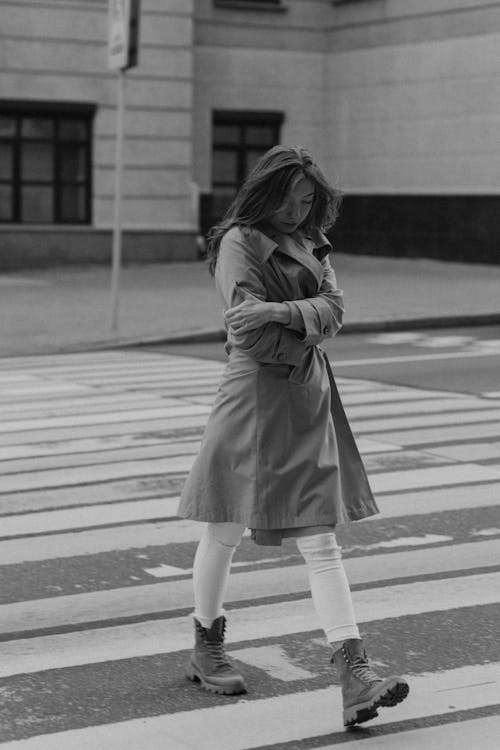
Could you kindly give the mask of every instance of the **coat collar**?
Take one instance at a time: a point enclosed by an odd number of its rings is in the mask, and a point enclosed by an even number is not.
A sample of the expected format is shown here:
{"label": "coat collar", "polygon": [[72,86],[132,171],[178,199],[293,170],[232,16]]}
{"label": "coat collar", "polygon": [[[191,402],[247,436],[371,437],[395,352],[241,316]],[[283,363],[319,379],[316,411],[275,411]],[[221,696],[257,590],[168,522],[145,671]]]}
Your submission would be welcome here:
{"label": "coat collar", "polygon": [[[244,229],[243,232],[251,232],[253,236],[253,243],[254,249],[262,262],[266,262],[274,251],[279,248],[280,252],[290,255],[301,262],[304,258],[304,253],[306,253],[306,257],[311,254],[307,252],[308,249],[314,252],[313,258],[322,261],[327,254],[332,250],[332,246],[325,235],[319,230],[314,230],[306,234],[300,232],[296,232],[292,235],[285,235],[271,229],[260,229],[255,227]],[[306,246],[304,250],[299,247],[300,243]]]}
{"label": "coat collar", "polygon": [[297,232],[292,235],[286,235],[266,228],[265,233],[262,229],[253,228],[254,249],[263,264],[267,261],[273,252],[277,249],[282,253],[291,257],[296,261],[307,268],[314,276],[318,284],[322,282],[324,270],[321,262],[332,249],[332,246],[324,234],[318,230],[314,230],[306,235],[301,232]]}

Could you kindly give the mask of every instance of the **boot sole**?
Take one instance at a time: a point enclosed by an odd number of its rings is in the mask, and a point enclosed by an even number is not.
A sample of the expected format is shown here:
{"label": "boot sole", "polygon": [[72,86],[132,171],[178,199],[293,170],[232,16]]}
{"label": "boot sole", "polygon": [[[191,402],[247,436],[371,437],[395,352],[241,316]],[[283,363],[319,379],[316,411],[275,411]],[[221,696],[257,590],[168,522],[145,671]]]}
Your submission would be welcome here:
{"label": "boot sole", "polygon": [[348,727],[357,724],[365,722],[378,716],[377,707],[392,707],[402,702],[409,695],[409,685],[404,680],[398,679],[386,681],[381,687],[381,692],[374,694],[370,700],[350,707],[343,712],[344,726]]}
{"label": "boot sole", "polygon": [[199,683],[202,688],[213,693],[225,695],[233,695],[242,694],[247,692],[247,688],[242,680],[236,680],[231,684],[223,685],[207,682],[199,672],[193,668],[190,668],[186,673],[186,678],[193,682]]}

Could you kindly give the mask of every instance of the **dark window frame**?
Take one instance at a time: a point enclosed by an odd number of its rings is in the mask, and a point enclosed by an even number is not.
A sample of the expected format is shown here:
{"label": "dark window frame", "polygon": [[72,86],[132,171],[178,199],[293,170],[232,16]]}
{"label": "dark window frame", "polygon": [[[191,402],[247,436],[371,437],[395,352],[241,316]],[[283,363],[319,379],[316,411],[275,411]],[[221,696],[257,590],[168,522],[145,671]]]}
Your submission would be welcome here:
{"label": "dark window frame", "polygon": [[[214,213],[214,197],[218,189],[233,189],[234,193],[239,189],[248,172],[248,158],[251,153],[267,151],[273,145],[280,143],[282,126],[284,121],[284,113],[280,111],[230,110],[213,110],[212,115],[212,157],[216,151],[236,153],[236,180],[215,180],[212,167],[211,184],[211,194],[202,196],[201,225],[201,230],[204,235],[208,228],[222,218]],[[240,130],[237,142],[216,142],[216,126],[227,127],[236,127]],[[248,131],[257,127],[270,128],[271,136],[269,144],[259,143],[249,138]]]}
{"label": "dark window frame", "polygon": [[214,8],[248,11],[281,12],[285,12],[289,9],[284,5],[282,0],[214,0]]}
{"label": "dark window frame", "polygon": [[[214,110],[212,117],[212,154],[216,151],[231,151],[237,153],[237,181],[221,181],[216,184],[226,187],[233,186],[238,188],[246,177],[248,160],[247,162],[248,151],[252,149],[258,149],[259,144],[253,143],[248,141],[247,129],[264,126],[274,130],[272,140],[274,145],[280,142],[280,134],[284,116],[282,112],[271,111],[250,111]],[[217,126],[233,127],[237,126],[240,130],[239,143],[215,143],[214,133]],[[270,145],[265,148],[263,144],[260,150],[267,150]],[[216,185],[212,176],[212,186]]]}
{"label": "dark window frame", "polygon": [[[92,173],[93,151],[93,121],[96,110],[96,105],[77,102],[45,102],[6,100],[0,100],[0,115],[15,120],[15,133],[11,135],[0,135],[0,143],[11,144],[13,160],[10,178],[4,177],[0,178],[0,186],[7,185],[11,187],[11,212],[9,218],[0,218],[0,224],[18,224],[23,226],[38,225],[87,225],[92,223]],[[23,178],[21,164],[23,145],[28,143],[50,144],[52,148],[52,168],[50,178]],[[31,186],[51,187],[52,215],[50,220],[35,220],[23,219],[22,190]],[[72,147],[83,151],[82,167],[83,177],[70,179],[63,176],[63,148]],[[63,192],[67,187],[83,191],[83,213],[75,218],[65,218],[63,210]],[[50,136],[30,136],[22,133],[23,122],[28,119],[50,120],[52,124],[52,132]],[[78,122],[83,128],[83,137],[68,138],[62,135],[62,122]]]}

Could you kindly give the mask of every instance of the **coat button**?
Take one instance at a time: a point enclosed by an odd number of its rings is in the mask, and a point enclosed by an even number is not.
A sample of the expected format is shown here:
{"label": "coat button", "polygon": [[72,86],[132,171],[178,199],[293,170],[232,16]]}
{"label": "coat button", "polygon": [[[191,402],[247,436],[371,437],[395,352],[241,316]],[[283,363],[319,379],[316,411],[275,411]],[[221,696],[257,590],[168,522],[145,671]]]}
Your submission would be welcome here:
{"label": "coat button", "polygon": [[329,326],[325,326],[323,329],[323,334],[329,334],[331,332],[331,328]]}
{"label": "coat button", "polygon": [[286,356],[282,353],[279,353],[277,356],[278,361],[283,361],[285,357]]}

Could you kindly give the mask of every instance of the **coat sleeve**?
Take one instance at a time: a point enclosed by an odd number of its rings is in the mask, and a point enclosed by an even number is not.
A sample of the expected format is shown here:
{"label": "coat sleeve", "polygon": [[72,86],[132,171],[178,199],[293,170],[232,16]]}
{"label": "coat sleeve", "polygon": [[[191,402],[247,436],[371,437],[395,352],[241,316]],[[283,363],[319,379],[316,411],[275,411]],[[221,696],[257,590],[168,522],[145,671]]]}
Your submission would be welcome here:
{"label": "coat sleeve", "polygon": [[343,292],[337,286],[336,276],[327,255],[322,262],[324,269],[322,284],[316,296],[302,300],[290,301],[285,302],[290,310],[290,322],[287,327],[301,333],[305,343],[309,345],[316,345],[326,338],[332,338],[341,328],[344,310],[343,301]]}
{"label": "coat sleeve", "polygon": [[[243,236],[231,232],[222,239],[215,274],[217,285],[224,301],[225,310],[242,302],[243,298],[237,287],[243,287],[259,300],[266,301],[267,296],[263,278],[261,261],[253,251],[250,242]],[[264,363],[298,365],[302,361],[304,354],[309,347],[303,338],[297,332],[278,323],[269,323],[263,326],[243,334],[237,334],[229,329],[228,338],[229,343],[257,361]]]}

